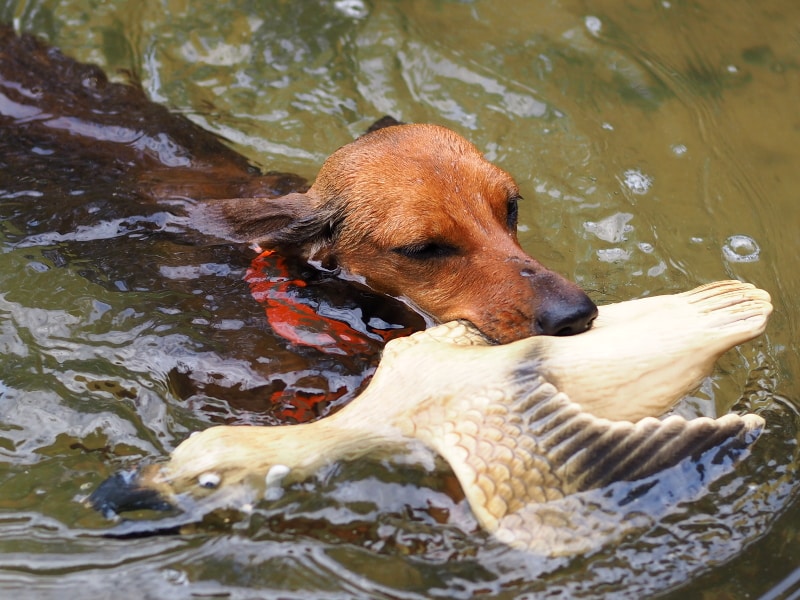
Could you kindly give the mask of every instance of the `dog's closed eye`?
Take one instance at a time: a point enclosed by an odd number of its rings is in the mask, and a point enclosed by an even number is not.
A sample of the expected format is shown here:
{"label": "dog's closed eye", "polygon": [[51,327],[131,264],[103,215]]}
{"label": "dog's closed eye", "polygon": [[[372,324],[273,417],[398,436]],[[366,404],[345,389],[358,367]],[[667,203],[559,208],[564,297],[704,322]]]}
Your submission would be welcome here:
{"label": "dog's closed eye", "polygon": [[507,223],[509,230],[516,231],[518,222],[518,201],[523,198],[520,196],[513,196],[508,199],[507,204]]}
{"label": "dog's closed eye", "polygon": [[405,257],[417,260],[426,260],[445,257],[452,256],[458,253],[458,249],[454,246],[445,243],[433,242],[424,242],[416,244],[410,244],[398,247],[392,249],[392,251]]}

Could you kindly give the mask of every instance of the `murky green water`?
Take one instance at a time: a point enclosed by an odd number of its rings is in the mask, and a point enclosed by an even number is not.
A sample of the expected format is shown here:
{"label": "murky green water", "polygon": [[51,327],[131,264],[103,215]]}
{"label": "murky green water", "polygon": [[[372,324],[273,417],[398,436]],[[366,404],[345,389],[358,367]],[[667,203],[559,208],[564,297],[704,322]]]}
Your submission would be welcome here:
{"label": "murky green water", "polygon": [[[580,283],[598,303],[690,288],[702,282],[731,277],[750,281],[772,293],[776,309],[765,336],[725,356],[712,380],[678,409],[686,415],[756,410],[769,426],[749,459],[700,498],[630,540],[586,559],[544,561],[513,552],[473,531],[474,523],[442,478],[385,464],[342,465],[323,474],[309,491],[294,490],[279,503],[180,535],[117,540],[98,537],[109,524],[78,501],[116,468],[164,456],[191,431],[219,421],[261,422],[260,401],[240,391],[265,377],[252,359],[272,349],[241,277],[247,264],[224,249],[198,250],[107,219],[117,190],[98,189],[86,173],[62,188],[37,189],[33,172],[3,173],[0,270],[0,592],[34,596],[299,598],[644,597],[796,597],[800,588],[800,483],[797,479],[800,410],[800,131],[800,4],[792,0],[763,2],[728,1],[578,2],[311,1],[307,2],[65,1],[0,3],[0,20],[46,37],[70,56],[99,64],[109,73],[134,72],[152,98],[227,138],[258,165],[313,177],[323,158],[387,112],[402,120],[438,122],[460,131],[517,178],[526,201],[521,208],[522,243],[531,254]],[[200,394],[184,394],[181,372],[210,373]],[[365,365],[342,366],[341,386],[357,387]],[[81,209],[90,229],[70,228]],[[66,189],[79,190],[93,201],[69,200]]]}

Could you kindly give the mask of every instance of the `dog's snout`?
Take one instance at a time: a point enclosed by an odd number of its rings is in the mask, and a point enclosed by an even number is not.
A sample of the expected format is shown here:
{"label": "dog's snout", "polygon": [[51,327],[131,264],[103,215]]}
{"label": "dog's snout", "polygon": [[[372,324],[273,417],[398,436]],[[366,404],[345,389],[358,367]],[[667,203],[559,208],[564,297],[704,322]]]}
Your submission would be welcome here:
{"label": "dog's snout", "polygon": [[573,299],[566,302],[552,302],[545,308],[538,313],[536,320],[537,333],[556,336],[565,336],[579,334],[589,329],[598,313],[597,307],[586,295],[577,302]]}

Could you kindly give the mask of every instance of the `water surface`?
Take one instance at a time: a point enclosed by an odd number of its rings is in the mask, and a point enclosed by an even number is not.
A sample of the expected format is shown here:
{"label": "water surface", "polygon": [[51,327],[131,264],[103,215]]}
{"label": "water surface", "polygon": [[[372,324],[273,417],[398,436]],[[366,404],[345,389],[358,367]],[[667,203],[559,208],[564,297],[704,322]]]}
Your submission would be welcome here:
{"label": "water surface", "polygon": [[[797,477],[800,394],[800,330],[796,298],[800,295],[800,114],[800,5],[791,1],[532,2],[356,1],[191,3],[187,2],[29,1],[0,3],[0,20],[43,37],[80,61],[96,63],[116,79],[139,78],[149,97],[229,140],[233,148],[264,168],[293,172],[312,180],[324,157],[386,113],[406,121],[441,123],[468,137],[518,180],[525,200],[520,210],[522,244],[530,253],[581,284],[598,303],[682,290],[732,276],[770,291],[776,308],[765,336],[726,355],[712,378],[676,409],[687,416],[753,410],[767,419],[767,429],[748,460],[712,486],[708,493],[615,546],[586,558],[545,560],[513,552],[478,532],[450,477],[381,462],[337,466],[253,514],[221,516],[180,535],[117,540],[98,537],[110,524],[79,501],[113,470],[166,456],[189,432],[220,422],[281,423],[298,407],[295,399],[331,393],[330,410],[353,394],[375,365],[371,353],[349,360],[310,348],[291,348],[272,334],[244,279],[250,260],[232,246],[197,246],[180,235],[168,211],[133,208],[126,187],[94,177],[89,163],[58,148],[41,148],[0,175],[0,587],[45,598],[70,593],[165,597],[365,598],[578,597],[795,597],[800,587],[800,506]],[[319,298],[387,323],[414,318],[318,275]],[[54,156],[67,168],[56,181],[47,171]],[[269,368],[280,357],[279,377]]]}

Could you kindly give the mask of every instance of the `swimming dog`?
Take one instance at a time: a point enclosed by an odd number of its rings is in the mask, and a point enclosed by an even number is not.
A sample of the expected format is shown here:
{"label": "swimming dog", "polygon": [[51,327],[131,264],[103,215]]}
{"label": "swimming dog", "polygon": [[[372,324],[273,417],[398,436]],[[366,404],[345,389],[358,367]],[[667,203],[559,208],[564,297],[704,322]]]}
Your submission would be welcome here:
{"label": "swimming dog", "polygon": [[[204,129],[150,101],[138,86],[109,82],[99,68],[75,62],[29,36],[17,36],[8,26],[0,29],[0,121],[10,145],[5,155],[9,172],[23,171],[40,180],[53,179],[53,160],[76,157],[64,171],[70,182],[53,181],[57,190],[66,188],[86,164],[90,180],[102,172],[114,176],[114,195],[135,193],[160,203],[180,197],[189,201],[189,226],[225,239],[252,241],[267,249],[291,249],[316,264],[334,270],[345,279],[357,279],[381,294],[402,298],[436,321],[468,319],[488,338],[501,344],[537,334],[568,335],[587,330],[596,316],[596,306],[578,286],[540,264],[520,247],[516,231],[520,190],[510,175],[485,159],[480,150],[456,133],[441,126],[380,121],[370,132],[332,153],[309,189],[302,179],[281,173],[263,173]],[[64,202],[80,202],[79,194],[61,195]],[[60,218],[58,213],[50,213],[46,221]]]}

